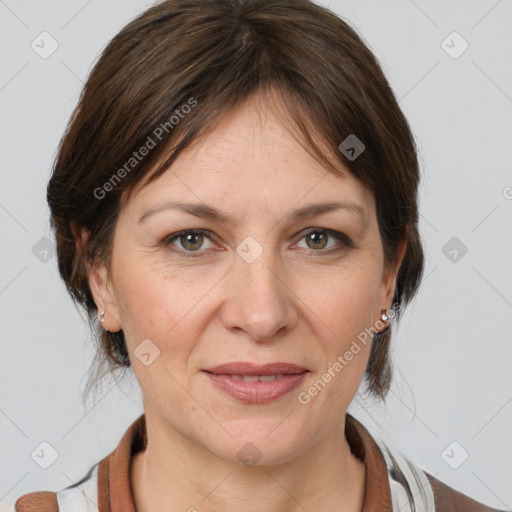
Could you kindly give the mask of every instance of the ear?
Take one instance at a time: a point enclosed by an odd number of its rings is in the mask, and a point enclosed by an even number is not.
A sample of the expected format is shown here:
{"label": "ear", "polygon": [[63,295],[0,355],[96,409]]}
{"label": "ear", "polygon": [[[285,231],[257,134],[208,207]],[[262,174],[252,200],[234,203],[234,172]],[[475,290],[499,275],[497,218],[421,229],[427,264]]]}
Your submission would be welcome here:
{"label": "ear", "polygon": [[380,316],[380,309],[389,309],[392,303],[395,292],[397,275],[405,254],[407,243],[405,236],[403,240],[397,248],[396,264],[391,268],[384,268],[383,277],[381,290],[382,292],[380,300],[380,308],[377,316]]}
{"label": "ear", "polygon": [[[118,308],[110,277],[104,264],[98,264],[87,261],[86,266],[89,286],[97,308],[98,314],[105,311],[103,324],[101,323],[102,327],[109,331],[114,332],[119,331],[122,327],[119,320]],[[77,245],[77,249],[80,253],[86,245],[90,233],[84,228],[77,229],[76,226],[72,226],[72,231]]]}

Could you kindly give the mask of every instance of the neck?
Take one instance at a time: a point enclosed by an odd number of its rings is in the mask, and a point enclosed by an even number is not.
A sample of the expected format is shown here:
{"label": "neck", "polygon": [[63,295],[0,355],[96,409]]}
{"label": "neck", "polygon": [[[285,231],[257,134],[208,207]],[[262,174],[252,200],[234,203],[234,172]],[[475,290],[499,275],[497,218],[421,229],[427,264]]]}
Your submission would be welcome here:
{"label": "neck", "polygon": [[147,444],[146,449],[133,455],[130,471],[130,480],[136,512],[149,512],[155,510],[166,512],[181,510],[189,512],[211,512],[221,510],[228,512],[248,512],[264,510],[270,512],[291,512],[339,510],[358,512],[362,510],[365,485],[365,464],[352,455],[344,433],[345,417],[322,439],[310,449],[291,460],[277,465],[254,465],[250,467],[224,460],[167,426],[160,425],[155,416],[148,416],[146,412]]}

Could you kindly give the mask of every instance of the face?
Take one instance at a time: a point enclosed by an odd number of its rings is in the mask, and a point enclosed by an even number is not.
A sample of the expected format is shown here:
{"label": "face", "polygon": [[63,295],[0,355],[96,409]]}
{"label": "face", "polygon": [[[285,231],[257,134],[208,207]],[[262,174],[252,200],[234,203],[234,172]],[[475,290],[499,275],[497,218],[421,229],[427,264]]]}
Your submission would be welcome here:
{"label": "face", "polygon": [[[375,326],[383,309],[391,307],[397,269],[385,270],[373,195],[340,163],[343,176],[335,176],[310,156],[271,112],[261,112],[252,100],[225,118],[211,134],[183,154],[156,181],[136,189],[120,213],[114,236],[110,276],[103,268],[91,272],[90,282],[99,310],[106,309],[104,327],[112,331],[123,329],[133,370],[143,392],[146,417],[156,418],[168,429],[226,461],[239,462],[239,451],[249,441],[259,449],[262,464],[286,462],[315,445],[340,421],[359,386],[368,362],[371,340],[361,343],[361,333]],[[297,377],[281,377],[296,387],[276,397],[287,386],[282,383],[242,383],[229,377],[215,378],[203,370],[223,364],[242,361],[259,365],[278,362],[293,363],[308,371]],[[293,214],[306,206],[342,202],[346,206],[299,218]],[[207,206],[225,216],[220,220],[199,210],[192,213],[171,206],[175,202]],[[219,379],[229,388],[240,386],[242,395],[235,396],[217,385]]]}

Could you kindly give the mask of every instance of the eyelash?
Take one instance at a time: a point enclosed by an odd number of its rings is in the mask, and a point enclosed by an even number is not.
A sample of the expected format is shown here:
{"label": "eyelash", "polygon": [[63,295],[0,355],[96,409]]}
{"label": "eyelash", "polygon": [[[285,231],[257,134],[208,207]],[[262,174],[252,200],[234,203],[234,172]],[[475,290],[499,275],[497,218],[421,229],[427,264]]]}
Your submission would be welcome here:
{"label": "eyelash", "polygon": [[[343,243],[343,245],[325,250],[321,250],[310,249],[310,251],[315,252],[330,254],[341,251],[341,250],[354,247],[353,243],[350,238],[343,233],[333,230],[325,228],[312,228],[307,230],[298,241],[313,233],[322,233],[337,239]],[[210,240],[213,234],[210,230],[196,229],[191,229],[189,230],[185,230],[169,235],[163,240],[163,244],[167,247],[173,242],[186,234],[206,235]],[[204,250],[189,251],[176,248],[174,249],[170,249],[185,257],[199,257],[206,251]]]}

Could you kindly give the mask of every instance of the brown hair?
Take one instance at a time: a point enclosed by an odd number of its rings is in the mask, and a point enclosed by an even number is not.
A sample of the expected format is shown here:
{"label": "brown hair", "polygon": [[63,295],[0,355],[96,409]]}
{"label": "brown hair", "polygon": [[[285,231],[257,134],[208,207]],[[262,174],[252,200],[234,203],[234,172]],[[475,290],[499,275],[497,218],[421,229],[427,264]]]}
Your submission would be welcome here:
{"label": "brown hair", "polygon": [[[136,184],[148,182],[163,173],[183,149],[213,130],[225,114],[258,92],[271,102],[271,92],[277,93],[276,112],[283,105],[305,148],[334,173],[339,173],[339,162],[344,163],[359,180],[373,192],[386,266],[394,265],[399,242],[407,241],[406,252],[399,271],[394,299],[397,319],[418,290],[423,271],[424,255],[418,228],[418,188],[420,176],[415,143],[408,124],[376,58],[353,28],[331,11],[307,0],[166,0],[151,7],[123,28],[104,49],[90,74],[59,146],[47,192],[52,227],[56,237],[59,271],[74,301],[85,309],[97,340],[96,381],[105,365],[109,371],[130,366],[122,330],[114,333],[104,331],[95,321],[97,310],[87,280],[86,262],[102,262],[109,268],[112,237],[119,212]],[[389,353],[391,327],[375,335],[365,376],[369,393],[384,400],[392,380]],[[366,147],[356,159],[348,158],[338,145],[353,133]],[[76,236],[81,227],[90,233],[84,248],[77,247]],[[142,158],[142,147],[149,149]],[[87,393],[93,384],[89,379]]]}

